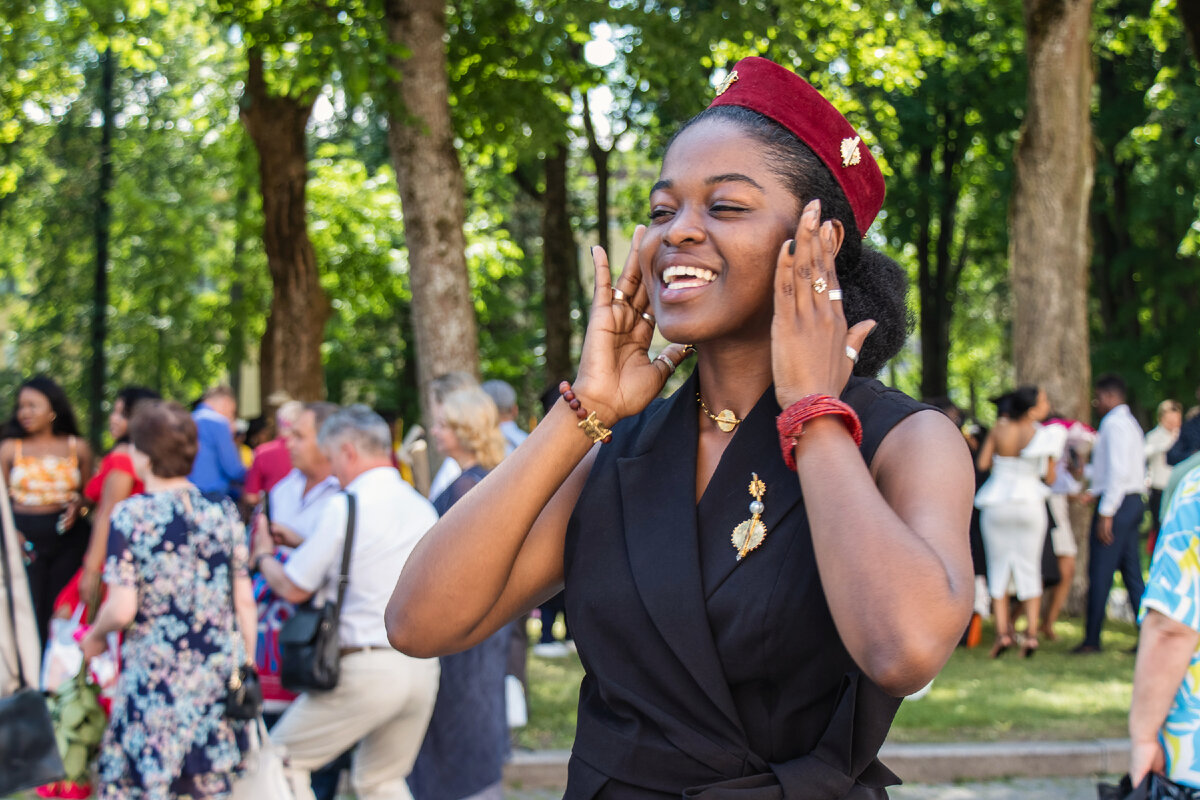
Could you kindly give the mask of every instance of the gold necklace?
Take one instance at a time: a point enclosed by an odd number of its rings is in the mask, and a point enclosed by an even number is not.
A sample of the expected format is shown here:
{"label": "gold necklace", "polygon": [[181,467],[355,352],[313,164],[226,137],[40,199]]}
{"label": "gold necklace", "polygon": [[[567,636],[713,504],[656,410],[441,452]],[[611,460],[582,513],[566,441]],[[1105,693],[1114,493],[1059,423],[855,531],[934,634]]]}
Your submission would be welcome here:
{"label": "gold necklace", "polygon": [[723,432],[728,433],[734,431],[743,420],[736,417],[736,415],[728,408],[723,409],[719,414],[713,415],[703,400],[698,390],[696,396],[702,410],[718,427]]}

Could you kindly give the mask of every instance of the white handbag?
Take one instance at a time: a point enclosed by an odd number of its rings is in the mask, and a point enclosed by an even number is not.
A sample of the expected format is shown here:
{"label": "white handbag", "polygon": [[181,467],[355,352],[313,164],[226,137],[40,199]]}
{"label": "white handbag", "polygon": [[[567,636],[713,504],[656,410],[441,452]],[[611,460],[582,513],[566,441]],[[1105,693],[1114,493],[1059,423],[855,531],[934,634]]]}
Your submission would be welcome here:
{"label": "white handbag", "polygon": [[245,772],[234,781],[229,800],[295,800],[295,796],[283,764],[282,750],[271,743],[265,723],[261,715],[249,729],[250,750],[245,760]]}

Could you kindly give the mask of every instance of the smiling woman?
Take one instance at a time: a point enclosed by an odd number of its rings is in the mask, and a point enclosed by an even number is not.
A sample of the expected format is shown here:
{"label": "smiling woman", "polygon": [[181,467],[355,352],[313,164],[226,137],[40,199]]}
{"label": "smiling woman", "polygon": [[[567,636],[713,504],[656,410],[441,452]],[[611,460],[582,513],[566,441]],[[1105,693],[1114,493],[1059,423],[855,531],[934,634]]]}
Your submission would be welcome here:
{"label": "smiling woman", "polygon": [[[597,247],[595,293],[577,379],[526,442],[445,515],[405,566],[387,611],[389,636],[395,647],[418,656],[468,648],[561,587],[584,668],[566,798],[883,798],[896,777],[875,758],[903,695],[925,685],[947,660],[966,623],[973,594],[967,538],[973,475],[963,439],[945,417],[870,378],[902,343],[906,322],[903,275],[894,263],[863,248],[860,239],[883,203],[883,175],[852,126],[804,80],[763,58],[739,61],[710,108],[688,123],[670,144],[651,195],[649,227],[639,227],[620,278],[612,285],[606,254]],[[654,399],[693,344],[699,361],[691,377],[671,398]],[[652,358],[647,352],[655,324],[672,344]]]}

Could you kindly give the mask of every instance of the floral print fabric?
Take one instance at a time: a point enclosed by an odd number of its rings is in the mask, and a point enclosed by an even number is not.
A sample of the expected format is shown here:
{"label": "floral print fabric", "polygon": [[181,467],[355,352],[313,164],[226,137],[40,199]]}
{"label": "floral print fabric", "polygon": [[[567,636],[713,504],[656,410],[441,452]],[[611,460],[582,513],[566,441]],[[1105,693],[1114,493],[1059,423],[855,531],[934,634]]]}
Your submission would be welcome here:
{"label": "floral print fabric", "polygon": [[[1139,624],[1151,608],[1195,630],[1200,630],[1200,467],[1188,473],[1180,483],[1162,523],[1140,611]],[[1193,656],[1160,734],[1160,739],[1165,753],[1167,778],[1191,788],[1200,788],[1200,649]]]}
{"label": "floral print fabric", "polygon": [[231,501],[210,501],[194,487],[131,497],[117,505],[111,518],[105,583],[136,588],[138,595],[138,612],[124,639],[120,677],[110,722],[101,748],[99,771],[102,800],[190,798],[226,798],[245,744],[245,727],[223,717],[226,680],[235,666],[245,660],[244,643],[236,628],[231,591],[232,575],[246,575],[248,554],[243,527]]}

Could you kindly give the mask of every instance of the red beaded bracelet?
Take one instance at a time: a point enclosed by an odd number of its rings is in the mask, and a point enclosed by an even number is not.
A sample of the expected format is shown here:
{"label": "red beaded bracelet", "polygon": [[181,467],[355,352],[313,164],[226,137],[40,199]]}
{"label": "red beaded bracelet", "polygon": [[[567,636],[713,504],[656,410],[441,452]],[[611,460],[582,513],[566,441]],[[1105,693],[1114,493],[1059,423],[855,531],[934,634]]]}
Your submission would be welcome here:
{"label": "red beaded bracelet", "polygon": [[562,381],[559,386],[560,394],[574,412],[579,420],[578,427],[595,442],[609,443],[612,439],[612,432],[600,422],[594,411],[590,412],[583,408],[581,402],[574,393],[568,381]]}
{"label": "red beaded bracelet", "polygon": [[847,404],[829,395],[811,394],[792,404],[777,417],[777,429],[779,433],[781,449],[786,466],[792,471],[796,471],[794,449],[803,431],[803,424],[817,417],[833,414],[841,417],[857,446],[862,444],[862,425],[856,412]]}

